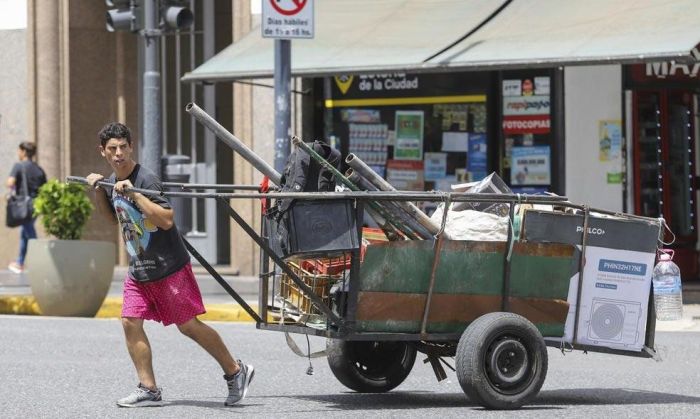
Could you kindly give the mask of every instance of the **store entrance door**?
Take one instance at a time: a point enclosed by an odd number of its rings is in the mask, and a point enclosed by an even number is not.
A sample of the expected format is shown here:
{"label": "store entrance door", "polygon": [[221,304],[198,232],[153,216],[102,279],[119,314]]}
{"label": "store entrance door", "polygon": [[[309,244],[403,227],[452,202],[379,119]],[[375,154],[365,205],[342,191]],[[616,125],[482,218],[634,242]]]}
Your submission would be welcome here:
{"label": "store entrance door", "polygon": [[[659,89],[635,91],[633,95],[634,186],[635,214],[651,217],[664,217],[675,237],[674,243],[670,246],[675,252],[674,260],[681,269],[683,278],[689,280],[698,280],[698,257],[697,244],[698,240],[696,216],[695,147],[695,117],[696,99],[693,92],[684,90]],[[674,237],[667,233],[664,241],[671,241]]]}

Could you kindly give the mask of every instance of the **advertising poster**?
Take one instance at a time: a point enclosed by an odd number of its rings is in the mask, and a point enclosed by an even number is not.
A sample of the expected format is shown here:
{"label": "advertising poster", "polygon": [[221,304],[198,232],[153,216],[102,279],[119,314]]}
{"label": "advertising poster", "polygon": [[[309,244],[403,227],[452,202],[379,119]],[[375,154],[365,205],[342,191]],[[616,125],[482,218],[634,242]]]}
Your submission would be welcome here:
{"label": "advertising poster", "polygon": [[617,120],[604,120],[599,122],[599,146],[600,150],[599,157],[600,161],[613,161],[621,158],[621,147],[622,143],[621,126],[621,121]]}
{"label": "advertising poster", "polygon": [[425,170],[425,180],[429,181],[433,181],[441,179],[446,176],[447,168],[447,154],[438,152],[429,152],[425,154],[424,164]]}
{"label": "advertising poster", "polygon": [[469,150],[467,154],[467,169],[471,174],[472,180],[482,180],[487,174],[487,149],[486,134],[473,134],[469,136]]}
{"label": "advertising poster", "polygon": [[423,161],[412,161],[388,160],[386,165],[387,175],[386,180],[398,190],[419,191],[424,191],[424,166]]}
{"label": "advertising poster", "polygon": [[511,151],[511,185],[545,185],[551,183],[550,162],[550,146],[537,146],[535,147],[513,147]]}
{"label": "advertising poster", "polygon": [[395,131],[394,160],[422,160],[423,156],[424,113],[423,111],[396,111],[395,118]]}
{"label": "advertising poster", "polygon": [[618,184],[622,182],[622,175],[621,171],[622,161],[622,145],[621,120],[601,120],[599,123],[599,161],[607,163],[606,175],[608,184]]}
{"label": "advertising poster", "polygon": [[503,98],[503,130],[504,134],[545,134],[550,132],[550,100],[549,96],[512,96]]}
{"label": "advertising poster", "polygon": [[550,77],[535,77],[534,80],[535,87],[534,94],[537,95],[550,95]]}
{"label": "advertising poster", "polygon": [[521,80],[517,79],[512,80],[503,80],[502,87],[503,88],[502,93],[503,96],[522,96]]}
{"label": "advertising poster", "polygon": [[380,113],[378,110],[370,109],[359,109],[347,108],[345,109],[341,109],[341,120],[345,122],[364,123],[380,123]]}
{"label": "advertising poster", "polygon": [[448,152],[467,152],[469,145],[468,141],[469,139],[469,134],[466,132],[442,132],[442,144],[441,151]]}
{"label": "advertising poster", "polygon": [[519,80],[503,80],[503,113],[502,128],[505,135],[524,134],[546,134],[550,132],[550,115],[551,111],[550,88],[550,77],[535,77],[534,82],[530,79],[525,79],[518,85]]}
{"label": "advertising poster", "polygon": [[486,105],[482,103],[483,104],[471,104],[469,107],[469,113],[473,122],[472,130],[476,133],[486,133],[487,118],[487,114]]}

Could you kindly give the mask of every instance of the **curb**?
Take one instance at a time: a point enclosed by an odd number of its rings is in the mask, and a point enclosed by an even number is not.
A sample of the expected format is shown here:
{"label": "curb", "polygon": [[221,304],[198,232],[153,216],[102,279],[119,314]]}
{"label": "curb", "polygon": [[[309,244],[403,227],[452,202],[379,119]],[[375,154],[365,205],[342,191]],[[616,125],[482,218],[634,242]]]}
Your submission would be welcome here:
{"label": "curb", "polygon": [[[240,305],[234,304],[205,304],[206,313],[197,317],[201,320],[206,321],[245,322],[254,322],[252,318]],[[29,315],[42,315],[39,307],[33,296],[21,295],[6,295],[0,297],[0,314]],[[114,297],[107,297],[94,318],[120,318],[122,305],[122,298]],[[257,305],[250,305],[253,310],[257,311]]]}

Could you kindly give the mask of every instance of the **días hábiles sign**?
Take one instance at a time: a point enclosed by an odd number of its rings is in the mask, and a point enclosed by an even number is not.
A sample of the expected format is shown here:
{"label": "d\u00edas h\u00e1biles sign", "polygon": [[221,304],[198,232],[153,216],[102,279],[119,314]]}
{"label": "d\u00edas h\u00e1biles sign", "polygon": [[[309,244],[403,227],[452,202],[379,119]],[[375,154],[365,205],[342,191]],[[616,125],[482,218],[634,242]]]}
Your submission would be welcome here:
{"label": "d\u00edas h\u00e1biles sign", "polygon": [[287,39],[302,38],[314,38],[314,8],[313,0],[262,0],[262,37],[269,38]]}

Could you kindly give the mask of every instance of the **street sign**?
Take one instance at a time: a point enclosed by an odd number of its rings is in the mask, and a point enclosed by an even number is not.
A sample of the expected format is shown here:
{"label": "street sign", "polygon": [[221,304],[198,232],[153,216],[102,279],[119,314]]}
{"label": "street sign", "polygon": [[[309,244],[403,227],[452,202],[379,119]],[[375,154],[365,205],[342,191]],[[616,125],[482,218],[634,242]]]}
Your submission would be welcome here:
{"label": "street sign", "polygon": [[314,7],[313,0],[262,0],[262,36],[266,38],[286,39],[305,38],[314,38]]}

